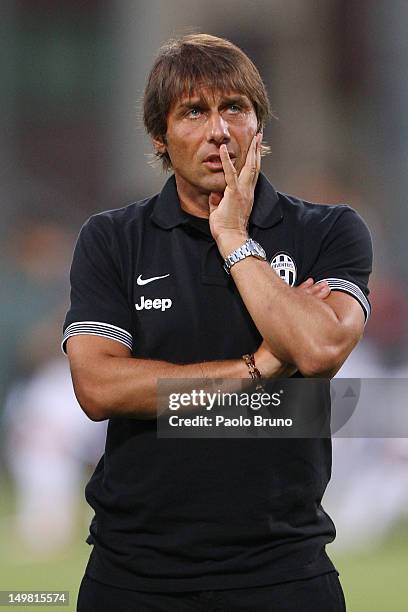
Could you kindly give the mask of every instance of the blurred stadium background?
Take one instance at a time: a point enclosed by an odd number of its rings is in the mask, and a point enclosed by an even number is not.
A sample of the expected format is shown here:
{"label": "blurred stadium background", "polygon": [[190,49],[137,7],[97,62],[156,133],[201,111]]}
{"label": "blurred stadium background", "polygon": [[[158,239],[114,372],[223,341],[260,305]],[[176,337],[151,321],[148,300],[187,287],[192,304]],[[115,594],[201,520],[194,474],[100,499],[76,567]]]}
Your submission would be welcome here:
{"label": "blurred stadium background", "polygon": [[[244,49],[261,69],[276,117],[265,132],[273,153],[263,161],[263,169],[279,190],[297,194],[309,200],[328,203],[348,202],[362,214],[373,232],[376,269],[371,281],[373,313],[364,339],[345,366],[341,375],[352,377],[407,378],[408,248],[407,244],[408,81],[406,73],[408,62],[408,3],[403,0],[254,0],[250,1],[118,0],[2,0],[0,8],[2,137],[0,141],[2,226],[0,231],[2,292],[0,326],[0,589],[70,589],[73,611],[77,590],[89,552],[85,539],[90,516],[82,490],[102,450],[105,425],[88,422],[76,404],[71,390],[67,364],[59,350],[61,326],[68,302],[68,272],[74,241],[82,223],[91,213],[123,205],[158,191],[164,180],[160,170],[148,165],[150,145],[143,132],[139,105],[146,75],[159,45],[172,36],[196,30],[229,38]],[[407,439],[338,439],[334,441],[334,476],[327,492],[325,507],[338,526],[338,538],[329,551],[338,565],[350,612],[399,612],[407,609],[408,525]]]}

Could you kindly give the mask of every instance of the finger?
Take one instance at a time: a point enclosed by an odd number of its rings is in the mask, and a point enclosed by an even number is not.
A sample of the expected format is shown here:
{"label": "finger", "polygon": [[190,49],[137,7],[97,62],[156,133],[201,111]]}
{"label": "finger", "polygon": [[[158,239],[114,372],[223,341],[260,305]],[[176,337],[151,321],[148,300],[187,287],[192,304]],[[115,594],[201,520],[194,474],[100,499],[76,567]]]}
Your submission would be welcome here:
{"label": "finger", "polygon": [[240,173],[240,184],[252,185],[256,180],[258,174],[256,153],[259,134],[255,134],[252,140],[248,150],[245,163]]}
{"label": "finger", "polygon": [[261,167],[261,149],[263,134],[263,132],[261,132],[257,135],[256,156],[256,161],[257,175],[259,174]]}
{"label": "finger", "polygon": [[313,279],[310,277],[307,279],[296,288],[299,289],[310,295],[314,295],[320,299],[325,299],[330,294],[331,290],[327,282],[323,281],[316,283],[314,283]]}
{"label": "finger", "polygon": [[237,185],[237,181],[238,179],[236,170],[229,156],[227,148],[225,144],[220,146],[220,157],[222,164],[226,182],[228,187],[235,189]]}
{"label": "finger", "polygon": [[328,282],[319,282],[321,283],[316,283],[311,289],[311,293],[320,299],[325,299],[331,293],[331,289],[327,283]]}
{"label": "finger", "polygon": [[309,278],[302,282],[298,287],[298,289],[304,289],[313,285],[314,281],[313,282],[313,278],[309,277]]}
{"label": "finger", "polygon": [[327,285],[320,288],[321,289],[317,292],[316,296],[321,299],[325,299],[329,296],[331,292],[331,288]]}
{"label": "finger", "polygon": [[318,281],[315,283],[314,284],[314,288],[317,290],[319,290],[326,287],[326,288],[329,287],[328,282],[324,280],[322,281]]}
{"label": "finger", "polygon": [[326,286],[321,287],[311,286],[313,287],[308,287],[304,289],[302,289],[303,292],[309,295],[316,297],[320,299],[324,299],[327,298],[331,291],[330,287],[326,287]]}

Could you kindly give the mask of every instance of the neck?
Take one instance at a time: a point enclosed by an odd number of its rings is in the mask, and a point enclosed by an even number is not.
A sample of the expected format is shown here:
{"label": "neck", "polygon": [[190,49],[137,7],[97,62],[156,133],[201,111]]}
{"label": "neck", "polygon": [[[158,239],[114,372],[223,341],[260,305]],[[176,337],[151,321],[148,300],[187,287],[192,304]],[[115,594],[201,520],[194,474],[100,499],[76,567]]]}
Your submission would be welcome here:
{"label": "neck", "polygon": [[200,191],[190,184],[186,182],[179,176],[175,175],[176,185],[181,207],[184,211],[194,216],[209,219],[209,193]]}

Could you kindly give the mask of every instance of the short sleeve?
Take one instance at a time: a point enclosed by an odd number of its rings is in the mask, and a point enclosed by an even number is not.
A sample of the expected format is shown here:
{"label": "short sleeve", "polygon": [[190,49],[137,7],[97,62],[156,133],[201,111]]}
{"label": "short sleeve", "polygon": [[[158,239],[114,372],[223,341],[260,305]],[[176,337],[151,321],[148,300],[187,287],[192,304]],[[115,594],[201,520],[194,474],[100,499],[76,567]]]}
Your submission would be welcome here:
{"label": "short sleeve", "polygon": [[371,308],[368,298],[369,293],[368,282],[372,267],[373,252],[370,231],[365,223],[355,210],[348,206],[341,206],[340,211],[324,238],[319,256],[309,274],[316,282],[327,281],[332,291],[342,291],[354,297],[360,304],[364,312],[366,322],[370,314]]}
{"label": "short sleeve", "polygon": [[70,336],[87,334],[100,336],[120,342],[132,350],[133,341],[132,336],[131,313],[121,272],[120,255],[116,237],[111,219],[105,217],[101,214],[90,218],[82,228],[75,247],[70,275],[71,287],[71,305],[64,322],[63,331],[62,349],[66,353],[66,341]]}

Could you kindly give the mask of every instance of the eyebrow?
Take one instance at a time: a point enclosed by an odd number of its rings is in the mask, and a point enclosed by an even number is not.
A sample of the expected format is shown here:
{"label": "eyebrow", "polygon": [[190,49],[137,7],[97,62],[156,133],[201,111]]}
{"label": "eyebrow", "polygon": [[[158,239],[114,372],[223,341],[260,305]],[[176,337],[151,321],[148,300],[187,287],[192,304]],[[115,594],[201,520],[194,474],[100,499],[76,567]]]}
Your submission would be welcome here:
{"label": "eyebrow", "polygon": [[[195,96],[197,97],[188,98],[183,100],[176,106],[177,110],[181,110],[190,109],[199,106],[204,106],[208,105],[208,99],[203,97]],[[238,104],[242,106],[248,106],[249,102],[248,98],[242,95],[238,94],[233,94],[229,95],[226,95],[221,98],[221,105],[232,104]]]}

